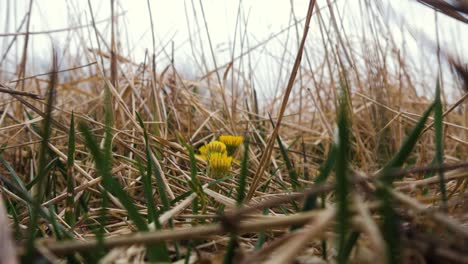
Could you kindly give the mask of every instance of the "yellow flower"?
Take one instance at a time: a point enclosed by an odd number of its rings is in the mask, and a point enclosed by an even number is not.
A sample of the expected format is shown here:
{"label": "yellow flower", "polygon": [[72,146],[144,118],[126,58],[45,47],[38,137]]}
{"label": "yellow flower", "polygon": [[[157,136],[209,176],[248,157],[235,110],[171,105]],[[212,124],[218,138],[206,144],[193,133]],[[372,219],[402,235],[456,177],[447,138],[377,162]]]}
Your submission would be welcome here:
{"label": "yellow flower", "polygon": [[230,171],[233,158],[229,156],[225,153],[214,152],[210,154],[208,161],[210,175],[215,177],[216,178],[220,178],[222,177]]}
{"label": "yellow flower", "polygon": [[212,152],[213,153],[226,153],[226,146],[223,142],[217,141],[212,141],[205,145],[205,155],[210,156]]}
{"label": "yellow flower", "polygon": [[223,143],[219,141],[213,141],[206,144],[199,148],[200,155],[197,155],[197,156],[206,161],[208,161],[211,154],[214,153],[226,153],[226,145]]}
{"label": "yellow flower", "polygon": [[206,145],[203,145],[203,146],[199,148],[199,150],[200,154],[198,155],[196,155],[196,156],[205,161],[207,161],[206,150]]}
{"label": "yellow flower", "polygon": [[206,145],[203,145],[203,146],[199,148],[199,151],[201,155],[206,155]]}
{"label": "yellow flower", "polygon": [[236,150],[237,150],[238,146],[242,144],[243,140],[243,137],[241,136],[223,135],[222,135],[219,137],[219,141],[225,144],[227,148],[228,155],[233,156]]}
{"label": "yellow flower", "polygon": [[241,136],[223,135],[222,134],[219,138],[219,140],[227,146],[231,146],[238,147],[243,141],[243,137]]}

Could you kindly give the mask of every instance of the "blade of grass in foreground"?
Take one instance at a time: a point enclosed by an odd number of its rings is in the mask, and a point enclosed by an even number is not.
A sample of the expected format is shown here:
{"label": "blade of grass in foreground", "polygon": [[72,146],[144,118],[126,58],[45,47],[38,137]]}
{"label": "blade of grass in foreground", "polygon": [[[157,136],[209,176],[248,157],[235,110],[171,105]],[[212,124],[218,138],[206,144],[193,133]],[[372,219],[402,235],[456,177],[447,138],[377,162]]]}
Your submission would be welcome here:
{"label": "blade of grass in foreground", "polygon": [[[42,138],[38,155],[37,172],[37,181],[30,221],[29,223],[28,234],[27,249],[25,257],[23,261],[31,264],[35,253],[35,249],[34,245],[36,236],[37,225],[39,218],[38,213],[44,198],[45,182],[47,179],[48,174],[46,170],[48,162],[48,145],[51,134],[51,123],[55,94],[55,87],[57,80],[57,57],[54,49],[53,53],[52,64],[52,70],[51,72],[49,86],[47,90],[47,99],[45,113],[46,114],[42,124],[41,130],[39,134]],[[55,217],[52,214],[51,217]]]}
{"label": "blade of grass in foreground", "polygon": [[302,175],[304,179],[304,180],[309,181],[309,172],[307,168],[306,169],[306,164],[308,164],[307,159],[306,150],[305,141],[304,143],[304,138],[305,137],[301,136],[301,152],[303,160],[303,171]]}
{"label": "blade of grass in foreground", "polygon": [[[291,183],[293,191],[297,191],[300,187],[300,186],[297,173],[293,165],[286,149],[279,135],[277,133],[276,138],[277,142],[280,150],[280,152],[284,160],[288,173]],[[270,121],[273,127],[273,129],[275,125],[272,119],[270,113],[269,115]]]}
{"label": "blade of grass in foreground", "polygon": [[[51,221],[52,229],[53,233],[54,231],[55,236],[58,241],[63,240],[63,236],[62,235],[59,227],[58,226],[57,219],[56,221],[55,217],[53,217],[51,218],[52,222]],[[57,213],[54,210],[53,205],[49,205],[49,214],[53,216],[54,215]]]}
{"label": "blade of grass in foreground", "polygon": [[[316,186],[324,183],[328,177],[330,173],[334,167],[336,158],[336,145],[332,144],[326,159],[324,163],[320,166],[318,176],[314,180],[315,184],[313,185]],[[316,208],[317,195],[311,194],[306,197],[303,205],[302,212],[310,211]],[[327,244],[326,240],[322,240],[321,244],[322,248],[322,256],[324,260],[327,260]],[[321,208],[324,209],[325,207],[325,196],[326,195],[322,194],[322,199]],[[298,229],[304,225],[297,225],[292,227],[292,230]]]}
{"label": "blade of grass in foreground", "polygon": [[[108,159],[110,155],[105,155],[100,149],[90,129],[84,124],[80,122],[79,127],[80,131],[83,135],[85,140],[86,146],[92,154],[97,172],[102,176],[103,180],[102,182],[105,189],[118,198],[127,211],[129,219],[132,220],[135,225],[140,231],[145,232],[149,231],[147,224],[139,213],[137,208],[130,196],[125,191],[119,183],[119,182],[112,177],[111,168],[111,160]],[[147,245],[147,252],[159,252],[160,250],[153,245]],[[165,256],[157,256],[161,262],[168,262]],[[152,257],[152,254],[148,255]],[[155,259],[150,261],[156,261]]]}
{"label": "blade of grass in foreground", "polygon": [[16,206],[16,204],[13,204],[8,197],[5,199],[5,207],[7,208],[7,212],[13,219],[13,224],[14,228],[13,239],[18,240],[18,242],[21,238],[21,233],[20,222],[17,211]]}
{"label": "blade of grass in foreground", "polygon": [[[260,250],[263,246],[266,240],[266,232],[261,232],[258,234],[258,238],[257,241],[255,245],[255,250]],[[265,192],[270,186],[271,181],[269,181],[265,183],[265,184],[260,190],[261,192]],[[264,208],[262,212],[263,215],[268,215],[269,209],[271,208]]]}
{"label": "blade of grass in foreground", "polygon": [[156,183],[162,204],[162,209],[161,213],[162,213],[170,209],[170,202],[167,196],[166,191],[165,185],[158,167],[153,159],[153,154],[152,156],[150,152],[150,160],[152,168],[152,170],[154,173],[156,179]]}
{"label": "blade of grass in foreground", "polygon": [[[32,204],[34,203],[34,199],[30,196],[28,192],[23,190],[4,176],[0,175],[0,182],[2,182],[8,189],[14,193],[28,204]],[[44,207],[40,206],[38,212],[39,215],[43,218],[47,220],[50,225],[54,220],[51,219],[52,215],[49,214],[48,210],[45,210]],[[71,233],[70,235],[67,230],[64,226],[59,224],[59,227],[63,234],[65,234],[70,237],[71,237]]]}
{"label": "blade of grass in foreground", "polygon": [[358,232],[352,232],[348,237],[348,238],[344,246],[343,252],[344,258],[345,259],[347,260],[349,257],[351,253],[352,249],[356,243],[360,236],[360,233]]}
{"label": "blade of grass in foreground", "polygon": [[[439,78],[437,80],[435,96],[434,117],[435,140],[436,150],[436,154],[435,158],[437,166],[442,166],[443,162],[443,155],[444,151],[443,146],[443,117],[442,104],[440,92],[440,83]],[[439,190],[440,188],[442,206],[445,210],[447,207],[447,200],[446,189],[443,170],[438,171],[439,179]]]}
{"label": "blade of grass in foreground", "polygon": [[155,204],[153,198],[152,182],[151,178],[152,174],[151,161],[150,163],[151,158],[150,149],[148,141],[148,136],[143,122],[139,114],[136,114],[138,122],[143,130],[145,143],[145,151],[147,160],[146,173],[142,175],[143,183],[144,195],[147,203],[148,217],[148,223],[155,222],[155,226],[159,229],[161,227],[159,222]]}
{"label": "blade of grass in foreground", "polygon": [[71,231],[73,232],[75,224],[74,200],[74,194],[75,182],[73,173],[73,169],[75,150],[75,138],[74,117],[74,113],[72,112],[70,124],[70,127],[68,141],[67,169],[66,177],[67,187],[66,209],[65,214],[65,220],[70,227]]}
{"label": "blade of grass in foreground", "polygon": [[421,117],[414,128],[406,138],[398,151],[388,163],[384,167],[381,174],[380,178],[386,183],[393,183],[393,178],[388,178],[391,177],[391,170],[397,169],[401,167],[404,163],[412,151],[418,140],[424,128],[426,122],[430,114],[433,109],[435,104],[433,102],[426,110]]}
{"label": "blade of grass in foreground", "polygon": [[[241,163],[241,169],[237,189],[237,197],[236,202],[239,207],[242,205],[246,195],[245,190],[246,192],[246,186],[248,171],[248,159],[249,143],[249,139],[247,136],[244,141],[244,150],[243,157]],[[233,260],[235,256],[235,252],[238,245],[236,235],[235,233],[230,233],[230,240],[227,248],[223,263],[225,264],[229,264],[233,263]]]}
{"label": "blade of grass in foreground", "polygon": [[[161,225],[159,221],[159,215],[156,209],[156,206],[153,199],[153,195],[152,180],[151,181],[152,174],[151,157],[150,148],[149,144],[148,137],[144,124],[139,114],[136,114],[137,118],[141,127],[142,127],[144,134],[146,155],[147,163],[146,170],[146,174],[143,174],[143,181],[144,195],[147,203],[148,217],[148,223],[154,223],[157,229],[161,229]],[[170,258],[168,250],[164,242],[163,242],[153,244],[147,251],[147,254],[150,261],[159,261],[170,262]]]}
{"label": "blade of grass in foreground", "polygon": [[4,159],[2,154],[0,154],[0,162],[4,165],[7,170],[13,177],[16,183],[22,190],[27,191],[26,187],[24,183],[20,177],[17,174],[9,162]]}
{"label": "blade of grass in foreground", "polygon": [[351,216],[349,209],[348,195],[350,191],[350,186],[348,176],[348,169],[350,146],[349,132],[351,126],[347,110],[347,101],[344,94],[340,101],[337,119],[338,134],[336,140],[337,151],[336,152],[336,161],[335,165],[336,177],[335,193],[337,202],[336,230],[338,237],[338,250],[337,263],[347,263],[346,246],[346,242],[350,225],[349,223]]}
{"label": "blade of grass in foreground", "polygon": [[[60,227],[55,217],[51,217],[52,223],[51,223],[53,231],[57,240],[60,241],[67,238],[67,236],[63,236],[65,235],[61,232]],[[76,263],[80,263],[76,258],[73,253],[66,255],[67,261],[67,263],[72,263],[72,264]],[[55,216],[56,213],[53,205],[50,205],[49,208],[49,213],[51,216]]]}
{"label": "blade of grass in foreground", "polygon": [[198,172],[197,163],[195,158],[195,154],[193,149],[190,145],[186,143],[184,139],[180,134],[176,134],[179,141],[187,149],[190,163],[190,173],[191,179],[188,183],[193,193],[196,193],[197,195],[192,204],[192,211],[194,214],[198,212],[200,204],[203,214],[204,214],[206,206],[206,196],[203,190],[203,188],[198,178]]}
{"label": "blade of grass in foreground", "polygon": [[107,190],[104,187],[104,189],[101,193],[101,208],[99,208],[97,221],[99,224],[96,228],[94,232],[95,233],[97,242],[96,253],[95,255],[98,260],[105,256],[106,254],[106,249],[104,245],[105,236],[106,232],[106,228],[105,228],[108,222],[109,208],[108,210],[109,204],[109,198]]}
{"label": "blade of grass in foreground", "polygon": [[390,193],[389,193],[385,186],[379,186],[376,191],[376,195],[382,204],[379,210],[379,213],[383,219],[382,229],[382,233],[386,244],[387,263],[400,263],[400,237],[399,232],[400,220],[394,208],[393,201]]}
{"label": "blade of grass in foreground", "polygon": [[[293,191],[297,191],[300,187],[300,186],[297,173],[295,170],[290,158],[284,145],[279,136],[280,135],[276,135],[276,139],[280,149],[280,152],[285,162],[286,167]],[[291,188],[290,188],[283,183],[285,182],[280,181],[276,181],[285,191],[289,193],[291,192]],[[297,201],[291,201],[291,204],[295,212],[299,211],[299,208],[296,202]],[[273,128],[275,127],[275,123],[274,123],[270,113],[268,113],[271,124]],[[281,168],[278,168],[272,175],[276,174],[276,173]]]}
{"label": "blade of grass in foreground", "polygon": [[[265,243],[266,239],[266,233],[264,232],[260,232],[259,234],[258,232],[258,237],[256,242],[255,245],[255,250],[258,250],[262,248],[264,243]],[[262,215],[268,215],[269,208],[264,208],[262,212]]]}
{"label": "blade of grass in foreground", "polygon": [[401,167],[409,156],[417,142],[424,128],[426,122],[434,106],[434,102],[427,109],[403,143],[398,151],[382,170],[380,174],[376,194],[377,198],[381,201],[382,205],[380,209],[380,214],[383,220],[383,236],[386,243],[387,251],[387,263],[400,263],[400,228],[400,221],[397,213],[394,208],[392,197],[388,190],[392,188],[392,184],[394,179],[391,172]]}
{"label": "blade of grass in foreground", "polygon": [[[326,181],[332,170],[335,165],[336,155],[336,145],[332,144],[326,159],[324,163],[320,166],[318,176],[314,179],[315,185],[319,185],[324,183]],[[313,194],[312,194],[308,196],[307,196],[304,202],[303,208],[302,211],[304,212],[312,210],[316,207],[316,203],[317,195]]]}
{"label": "blade of grass in foreground", "polygon": [[[45,174],[48,175],[52,170],[57,168],[57,161],[59,161],[58,157],[54,157],[56,158],[51,159],[49,163],[43,168]],[[33,187],[36,186],[36,185],[41,178],[37,176],[31,180],[26,186],[27,191],[28,190],[32,190]],[[48,194],[50,186],[48,185],[46,189],[45,187],[45,194]],[[48,183],[48,180],[46,180],[46,183]]]}

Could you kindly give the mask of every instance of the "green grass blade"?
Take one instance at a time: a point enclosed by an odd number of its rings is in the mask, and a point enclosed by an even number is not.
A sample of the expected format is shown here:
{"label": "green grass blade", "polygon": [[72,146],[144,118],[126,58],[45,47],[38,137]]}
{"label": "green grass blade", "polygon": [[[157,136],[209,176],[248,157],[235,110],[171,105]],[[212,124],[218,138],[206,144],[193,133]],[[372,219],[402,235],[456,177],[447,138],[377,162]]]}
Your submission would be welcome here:
{"label": "green grass blade", "polygon": [[[401,167],[404,163],[412,151],[417,142],[419,137],[423,131],[425,124],[435,104],[433,102],[426,110],[421,117],[414,128],[406,138],[402,145],[398,151],[394,156],[384,167],[382,171],[382,175],[388,175],[389,170]],[[394,179],[385,179],[386,182],[392,182]]]}
{"label": "green grass blade", "polygon": [[[325,239],[324,238],[321,242],[321,246],[322,258],[325,260],[327,260],[328,256],[327,245],[327,240]],[[326,202],[325,200],[326,194],[322,194],[321,197],[322,199],[321,204],[321,208],[324,209],[326,208]]]}
{"label": "green grass blade", "polygon": [[309,172],[305,165],[308,164],[306,152],[306,149],[304,139],[305,138],[301,137],[301,152],[303,159],[303,165],[304,163],[303,170],[303,176],[304,180],[308,181],[309,179]]}
{"label": "green grass blade", "polygon": [[97,222],[100,224],[94,228],[94,233],[96,237],[97,244],[94,256],[98,260],[105,256],[106,252],[106,247],[105,249],[104,243],[106,231],[106,227],[108,220],[108,216],[109,212],[108,208],[109,202],[109,197],[107,192],[108,191],[104,189],[101,193],[101,207],[98,212]]}
{"label": "green grass blade", "polygon": [[8,214],[12,216],[13,220],[13,224],[14,228],[13,238],[16,240],[20,240],[21,238],[21,233],[20,222],[15,204],[12,203],[8,197],[5,197],[4,202],[7,209]]}
{"label": "green grass blade", "polygon": [[[59,241],[71,238],[66,235],[67,234],[64,235],[60,228],[60,226],[57,221],[55,217],[56,212],[53,205],[51,204],[49,207],[49,213],[52,217],[51,216],[52,224],[51,222],[53,232],[54,232],[56,239]],[[76,258],[73,253],[66,255],[67,261],[67,263],[80,263]]]}
{"label": "green grass blade", "polygon": [[2,154],[0,154],[0,162],[4,165],[7,170],[12,176],[16,183],[22,190],[26,191],[27,189],[24,183],[20,177],[17,174],[9,162],[8,162],[4,159]]}
{"label": "green grass blade", "polygon": [[248,137],[246,137],[244,141],[244,150],[243,157],[241,162],[241,166],[240,175],[239,177],[237,194],[238,194],[236,201],[238,206],[242,205],[246,195],[245,191],[246,189],[248,173],[249,145],[250,141]]}
{"label": "green grass blade", "polygon": [[344,259],[349,259],[349,257],[354,247],[360,236],[360,233],[358,232],[352,232],[349,236],[345,244],[343,251]]}
{"label": "green grass blade", "polygon": [[[56,156],[54,159],[50,160],[51,161],[47,164],[46,164],[45,168],[43,168],[44,173],[48,175],[53,169],[55,169],[59,160]],[[41,178],[38,175],[32,179],[26,186],[26,189],[29,190],[36,185]],[[45,194],[46,194],[50,191],[47,188],[50,187],[50,186],[46,184],[46,188]],[[49,179],[46,179],[46,183],[47,183]]]}
{"label": "green grass blade", "polygon": [[29,224],[28,233],[28,239],[26,245],[26,254],[24,260],[27,262],[31,263],[33,259],[35,249],[34,247],[34,243],[36,236],[36,230],[38,226],[37,224],[39,219],[38,214],[39,211],[44,198],[45,190],[45,182],[48,176],[46,169],[48,162],[48,152],[49,150],[48,145],[51,132],[52,115],[55,96],[55,87],[57,80],[57,57],[55,51],[53,51],[52,67],[52,71],[50,78],[49,86],[47,90],[47,99],[46,103],[45,116],[43,120],[41,129],[39,134],[42,138],[38,155],[37,172],[37,180],[36,189],[34,197],[33,207]]}
{"label": "green grass blade", "polygon": [[383,219],[383,237],[386,242],[387,252],[387,263],[398,263],[400,260],[400,253],[401,253],[399,232],[400,222],[398,215],[394,208],[394,203],[391,195],[389,191],[392,187],[393,180],[392,171],[401,167],[409,156],[423,131],[426,121],[437,102],[433,102],[426,110],[413,129],[407,137],[398,151],[390,161],[385,166],[382,170],[379,177],[379,182],[376,193],[377,198],[381,201],[382,205],[380,209],[380,214]]}
{"label": "green grass blade", "polygon": [[156,206],[154,202],[153,196],[152,181],[151,179],[152,175],[152,168],[150,160],[151,160],[150,148],[148,140],[148,136],[143,122],[139,114],[137,114],[137,119],[140,125],[143,130],[145,142],[145,148],[147,161],[146,172],[142,177],[143,183],[144,195],[147,203],[148,215],[148,223],[155,222],[156,227],[159,229],[160,228],[160,224],[158,220],[158,214],[156,210]]}
{"label": "green grass blade", "polygon": [[77,218],[81,215],[87,215],[89,211],[88,204],[91,196],[89,191],[84,191],[83,195],[79,198],[78,203],[77,210],[76,212]]}
{"label": "green grass blade", "polygon": [[158,192],[160,196],[163,207],[162,208],[162,212],[164,212],[170,209],[170,202],[168,197],[167,197],[165,185],[158,167],[153,159],[153,155],[150,155],[150,161],[152,168],[152,172],[153,170],[156,179],[157,189],[158,187]]}
{"label": "green grass blade", "polygon": [[208,183],[207,187],[211,187],[217,185],[222,182],[226,181],[233,178],[233,176],[225,176],[225,177],[212,181]]}
{"label": "green grass blade", "polygon": [[[287,187],[284,182],[278,179],[274,178],[272,178],[272,181],[277,184],[286,192],[284,193],[291,193],[291,192],[290,188]],[[294,212],[298,212],[300,210],[298,204],[297,206],[297,202],[294,200],[293,200],[289,202],[291,205]]]}
{"label": "green grass blade", "polygon": [[401,250],[400,245],[400,238],[399,233],[400,221],[397,213],[394,208],[394,203],[391,195],[389,191],[392,187],[393,180],[392,171],[401,167],[409,156],[416,144],[418,139],[422,133],[428,118],[436,103],[434,101],[426,110],[418,121],[415,126],[407,137],[398,151],[394,156],[385,166],[382,170],[379,177],[379,182],[376,193],[377,198],[381,201],[382,205],[380,209],[380,214],[383,220],[382,231],[384,239],[386,243],[387,251],[387,263],[399,263]]}
{"label": "green grass blade", "polygon": [[79,125],[79,129],[83,136],[87,147],[94,159],[95,166],[97,171],[103,178],[102,182],[106,190],[117,197],[122,204],[126,209],[130,218],[138,229],[142,231],[148,231],[148,227],[146,223],[142,217],[139,213],[130,196],[126,193],[122,187],[119,182],[112,177],[111,168],[111,161],[107,160],[104,154],[99,148],[94,136],[89,128],[85,124],[81,123]]}
{"label": "green grass blade", "polygon": [[350,148],[350,130],[351,126],[348,114],[347,107],[348,107],[346,98],[344,95],[340,101],[337,119],[338,132],[336,145],[337,145],[335,169],[336,173],[336,179],[335,192],[337,203],[336,230],[338,237],[338,250],[337,263],[347,263],[347,258],[345,250],[346,248],[346,240],[349,232],[351,215],[349,209],[348,195],[350,191],[350,185],[348,177],[349,158]]}
{"label": "green grass blade", "polygon": [[[258,250],[262,248],[264,243],[265,243],[266,239],[266,234],[265,232],[261,232],[258,234],[258,238],[255,245],[255,250]],[[268,215],[269,208],[264,208],[262,212],[263,215]]]}
{"label": "green grass blade", "polygon": [[328,258],[327,242],[324,238],[321,242],[321,247],[322,259],[324,259],[326,261]]}
{"label": "green grass blade", "polygon": [[[441,97],[440,92],[440,83],[439,78],[437,80],[435,96],[434,117],[435,138],[436,150],[436,154],[435,158],[437,166],[442,166],[444,158],[443,155],[444,151],[443,142],[443,113]],[[438,171],[439,179],[439,188],[441,193],[441,197],[442,207],[445,209],[447,206],[447,198],[446,189],[443,170]]]}
{"label": "green grass blade", "polygon": [[[293,191],[296,191],[300,189],[300,184],[299,182],[297,173],[293,165],[286,149],[279,135],[276,135],[276,139],[280,150],[281,155],[285,163],[290,180],[292,187]],[[275,125],[270,114],[269,118],[274,130]]]}
{"label": "green grass blade", "polygon": [[[140,231],[145,232],[149,231],[147,224],[139,213],[131,198],[117,181],[112,177],[111,170],[111,161],[107,159],[110,157],[104,154],[100,149],[90,129],[82,123],[80,123],[79,128],[84,137],[87,147],[91,153],[95,161],[96,169],[103,178],[103,182],[104,188],[112,194],[115,195],[126,209],[129,217]],[[148,255],[151,259],[155,258],[159,261],[165,262],[169,262],[169,256],[164,253],[168,251],[164,246],[152,244],[147,246]]]}
{"label": "green grass blade", "polygon": [[223,264],[228,264],[235,263],[232,261],[234,261],[236,250],[238,244],[236,234],[232,233],[231,232],[229,242],[226,251],[226,253],[223,260]]}
{"label": "green grass blade", "polygon": [[59,226],[55,217],[55,211],[52,205],[50,205],[49,208],[49,214],[54,217],[51,217],[52,222],[51,222],[53,233],[54,231],[55,236],[58,241],[63,240],[63,237],[60,230]]}
{"label": "green grass blade", "polygon": [[68,144],[67,163],[67,167],[68,169],[72,168],[74,163],[75,158],[75,130],[74,117],[74,113],[72,112],[70,123],[70,127],[68,141],[69,141]]}
{"label": "green grass blade", "polygon": [[[255,245],[255,250],[258,250],[262,248],[264,243],[266,242],[266,239],[267,237],[265,232],[261,232],[258,234],[258,238],[257,241]],[[266,192],[266,190],[271,186],[269,186],[271,182],[269,179],[260,190],[262,192]],[[264,208],[262,212],[263,215],[268,215],[269,211],[270,208]]]}
{"label": "green grass blade", "polygon": [[[139,123],[142,128],[144,133],[145,145],[146,157],[147,161],[146,172],[143,176],[143,185],[145,198],[147,203],[148,217],[148,223],[154,222],[157,229],[162,229],[161,225],[159,221],[159,215],[156,209],[153,196],[152,179],[151,152],[149,144],[148,135],[143,122],[139,114],[136,114]],[[160,242],[148,246],[147,253],[149,260],[153,262],[170,262],[170,258],[168,250],[166,245],[164,242]]]}
{"label": "green grass blade", "polygon": [[190,163],[190,173],[191,179],[188,183],[193,193],[197,193],[197,198],[193,202],[193,211],[198,213],[199,205],[198,203],[200,203],[203,213],[205,212],[206,204],[207,199],[202,186],[198,178],[198,171],[197,162],[196,162],[194,149],[188,144],[187,144],[182,136],[178,134],[176,134],[179,141],[187,149]]}
{"label": "green grass blade", "polygon": [[187,191],[178,196],[176,196],[172,201],[171,199],[170,205],[173,206],[177,204],[177,203],[190,196],[193,192],[194,191],[190,190],[188,191]]}
{"label": "green grass blade", "polygon": [[379,185],[376,191],[376,195],[382,204],[379,210],[379,213],[383,219],[382,228],[382,232],[384,239],[386,243],[386,253],[387,263],[400,263],[400,256],[401,252],[400,241],[400,220],[397,213],[394,208],[394,203],[391,195],[388,188],[391,188],[386,186],[381,183],[381,187]]}
{"label": "green grass blade", "polygon": [[[241,206],[243,202],[246,195],[245,191],[246,189],[246,185],[248,173],[248,160],[249,142],[249,138],[245,138],[244,143],[244,150],[243,157],[241,163],[241,170],[238,183],[237,190],[237,196],[236,203],[237,201],[237,206]],[[230,240],[227,248],[223,263],[228,264],[232,263],[234,258],[236,249],[238,245],[236,234],[232,233],[230,236]]]}
{"label": "green grass blade", "polygon": [[190,173],[192,182],[198,182],[198,177],[197,179],[198,174],[198,170],[196,162],[195,155],[193,148],[186,144],[187,145],[185,145],[187,149],[189,154],[190,166]]}
{"label": "green grass blade", "polygon": [[[0,180],[8,189],[14,193],[23,200],[29,204],[33,204],[34,200],[27,191],[25,191],[20,187],[2,175],[0,175]],[[54,221],[50,218],[53,217],[49,213],[44,207],[40,206],[38,210],[38,214],[43,218],[50,224]],[[62,233],[63,234],[69,236],[67,237],[72,237],[72,235],[68,233],[67,229],[63,226],[59,224],[59,227]]]}
{"label": "green grass blade", "polygon": [[[37,123],[33,122],[30,126],[33,131],[39,134],[41,134],[41,131],[40,126],[37,125]],[[29,120],[30,121],[34,120],[34,116],[33,116],[27,111],[25,111],[25,113]]]}
{"label": "green grass blade", "polygon": [[74,117],[74,113],[72,112],[70,123],[70,127],[68,141],[67,165],[66,169],[67,169],[66,177],[67,189],[66,207],[65,216],[65,221],[70,227],[73,232],[75,224],[74,200],[74,196],[75,181],[73,172],[73,168],[75,153],[75,138]]}
{"label": "green grass blade", "polygon": [[188,247],[187,248],[186,254],[184,260],[184,264],[190,264],[190,259],[192,252],[193,247],[191,243],[190,243]]}
{"label": "green grass blade", "polygon": [[301,186],[298,177],[297,173],[293,165],[286,149],[282,141],[279,136],[278,134],[276,138],[279,146],[280,152],[285,162],[285,163],[288,173],[291,183],[293,191],[295,191],[300,190]]}
{"label": "green grass blade", "polygon": [[[332,145],[326,159],[324,163],[320,166],[318,175],[314,180],[315,184],[323,184],[326,180],[330,174],[335,165],[336,155],[336,147],[333,143]],[[308,211],[312,210],[316,207],[316,203],[317,195],[312,194],[307,196],[304,202],[303,208],[302,211]]]}

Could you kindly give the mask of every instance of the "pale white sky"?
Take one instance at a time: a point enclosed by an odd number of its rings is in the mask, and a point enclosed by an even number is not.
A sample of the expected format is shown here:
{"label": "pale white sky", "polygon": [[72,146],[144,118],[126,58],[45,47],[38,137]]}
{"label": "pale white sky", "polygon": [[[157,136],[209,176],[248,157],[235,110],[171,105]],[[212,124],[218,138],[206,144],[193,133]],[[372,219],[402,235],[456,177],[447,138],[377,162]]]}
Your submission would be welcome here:
{"label": "pale white sky", "polygon": [[[295,23],[291,15],[291,3],[293,3],[296,18],[301,21],[305,17],[309,0],[243,0],[240,11],[242,26],[235,27],[240,1],[202,0],[203,8],[215,55],[215,59],[218,66],[231,60],[233,49],[236,56]],[[159,71],[168,64],[171,54],[171,39],[174,43],[176,65],[182,71],[195,76],[207,72],[202,63],[204,59],[209,71],[214,67],[201,9],[200,0],[151,0],[156,38],[156,47]],[[382,23],[388,26],[388,31],[381,35],[392,34],[400,49],[405,49],[414,62],[413,66],[429,73],[438,71],[434,60],[433,51],[423,46],[424,38],[435,41],[434,11],[414,1],[408,0],[377,0],[383,11]],[[254,51],[250,53],[250,62],[255,72],[255,82],[258,89],[265,91],[277,89],[286,82],[297,48],[296,28],[292,27],[290,31],[285,31]],[[138,63],[143,62],[146,49],[152,51],[152,41],[149,14],[146,0],[116,0],[117,6],[116,13],[122,14],[118,20],[122,54]],[[64,28],[91,23],[87,0],[34,0],[30,30],[34,32]],[[51,43],[72,54],[82,54],[84,46],[97,48],[93,28],[82,28],[72,32],[31,35],[29,52],[31,60],[49,60]],[[466,44],[468,40],[468,26],[439,14],[441,46],[467,62]],[[336,10],[343,19],[343,27],[351,42],[359,43],[362,39],[361,5],[374,1],[343,0],[329,1],[337,4]],[[15,33],[27,11],[29,0],[0,0],[0,33]],[[313,64],[319,63],[323,48],[317,19],[313,19],[308,40],[308,52]],[[97,22],[108,19],[110,14],[110,1],[91,0]],[[4,70],[16,64],[22,48],[20,40],[2,65]],[[102,22],[97,26],[105,38],[109,40],[110,22]],[[3,36],[0,40],[2,55],[12,38]],[[323,8],[328,1],[318,0],[318,5]],[[322,14],[328,19],[328,12],[324,7]],[[35,68],[31,67],[28,74],[36,74]],[[371,32],[365,32],[366,38],[371,39]],[[301,36],[303,22],[298,28]],[[20,32],[26,31],[24,25]],[[244,57],[244,64],[249,57]]]}

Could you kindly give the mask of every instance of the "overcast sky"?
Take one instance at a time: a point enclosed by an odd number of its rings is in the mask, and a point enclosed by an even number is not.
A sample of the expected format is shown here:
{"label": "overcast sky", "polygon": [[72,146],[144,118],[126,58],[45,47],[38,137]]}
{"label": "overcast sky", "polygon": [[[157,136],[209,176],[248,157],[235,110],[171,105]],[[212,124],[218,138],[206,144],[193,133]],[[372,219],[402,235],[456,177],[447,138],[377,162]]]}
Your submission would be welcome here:
{"label": "overcast sky", "polygon": [[[233,50],[236,56],[294,24],[294,19],[291,15],[292,5],[297,20],[302,22],[305,17],[309,0],[244,0],[239,10],[239,1],[203,0],[201,5],[199,0],[150,0],[151,8],[154,21],[158,62],[162,69],[170,62],[172,42],[175,48],[175,63],[183,72],[196,75],[207,71],[202,62],[204,58],[207,69],[212,69],[214,65],[206,30],[208,29],[215,55],[215,60],[218,66],[228,62],[233,55]],[[419,64],[425,63],[418,58],[434,52],[421,45],[426,37],[435,42],[434,11],[414,1],[408,0],[375,0],[382,5],[384,23],[387,24],[397,42],[405,46]],[[116,14],[120,14],[118,21],[122,54],[138,63],[143,62],[146,49],[152,52],[152,37],[147,0],[117,0]],[[282,69],[280,65],[292,65],[298,42],[296,28],[292,26],[292,30],[283,32],[255,51],[250,54],[259,82],[260,89],[270,89],[279,85],[278,78],[286,80],[290,68]],[[45,31],[89,24],[91,19],[87,0],[34,0],[30,30],[34,32]],[[51,43],[73,54],[82,54],[83,46],[97,48],[92,28],[85,27],[72,32],[31,35],[29,55],[37,60],[49,59]],[[467,61],[466,45],[468,38],[468,30],[467,26],[443,15],[438,15],[441,45]],[[0,33],[15,33],[27,11],[29,0],[0,0]],[[359,41],[362,34],[360,23],[361,15],[359,5],[367,1],[354,1],[336,0],[336,6],[340,16],[344,18],[343,26],[350,39]],[[100,30],[107,39],[109,31],[110,1],[91,0],[93,11]],[[313,19],[311,26],[308,45],[314,55],[314,44],[321,44],[317,21]],[[16,49],[2,65],[4,70],[10,65],[16,65],[22,46],[21,42],[17,42]],[[1,51],[5,51],[12,38],[3,36],[0,40]],[[318,0],[318,6],[322,8],[327,4],[327,0]],[[235,28],[239,11],[242,26]],[[329,12],[324,8],[323,16],[327,17]],[[434,58],[427,58],[428,64],[432,63]],[[432,65],[427,65],[430,70],[436,70]],[[301,35],[303,22],[298,28]],[[203,12],[207,23],[207,29],[204,23]],[[19,32],[26,31],[24,25]],[[34,66],[28,70],[33,74]]]}

